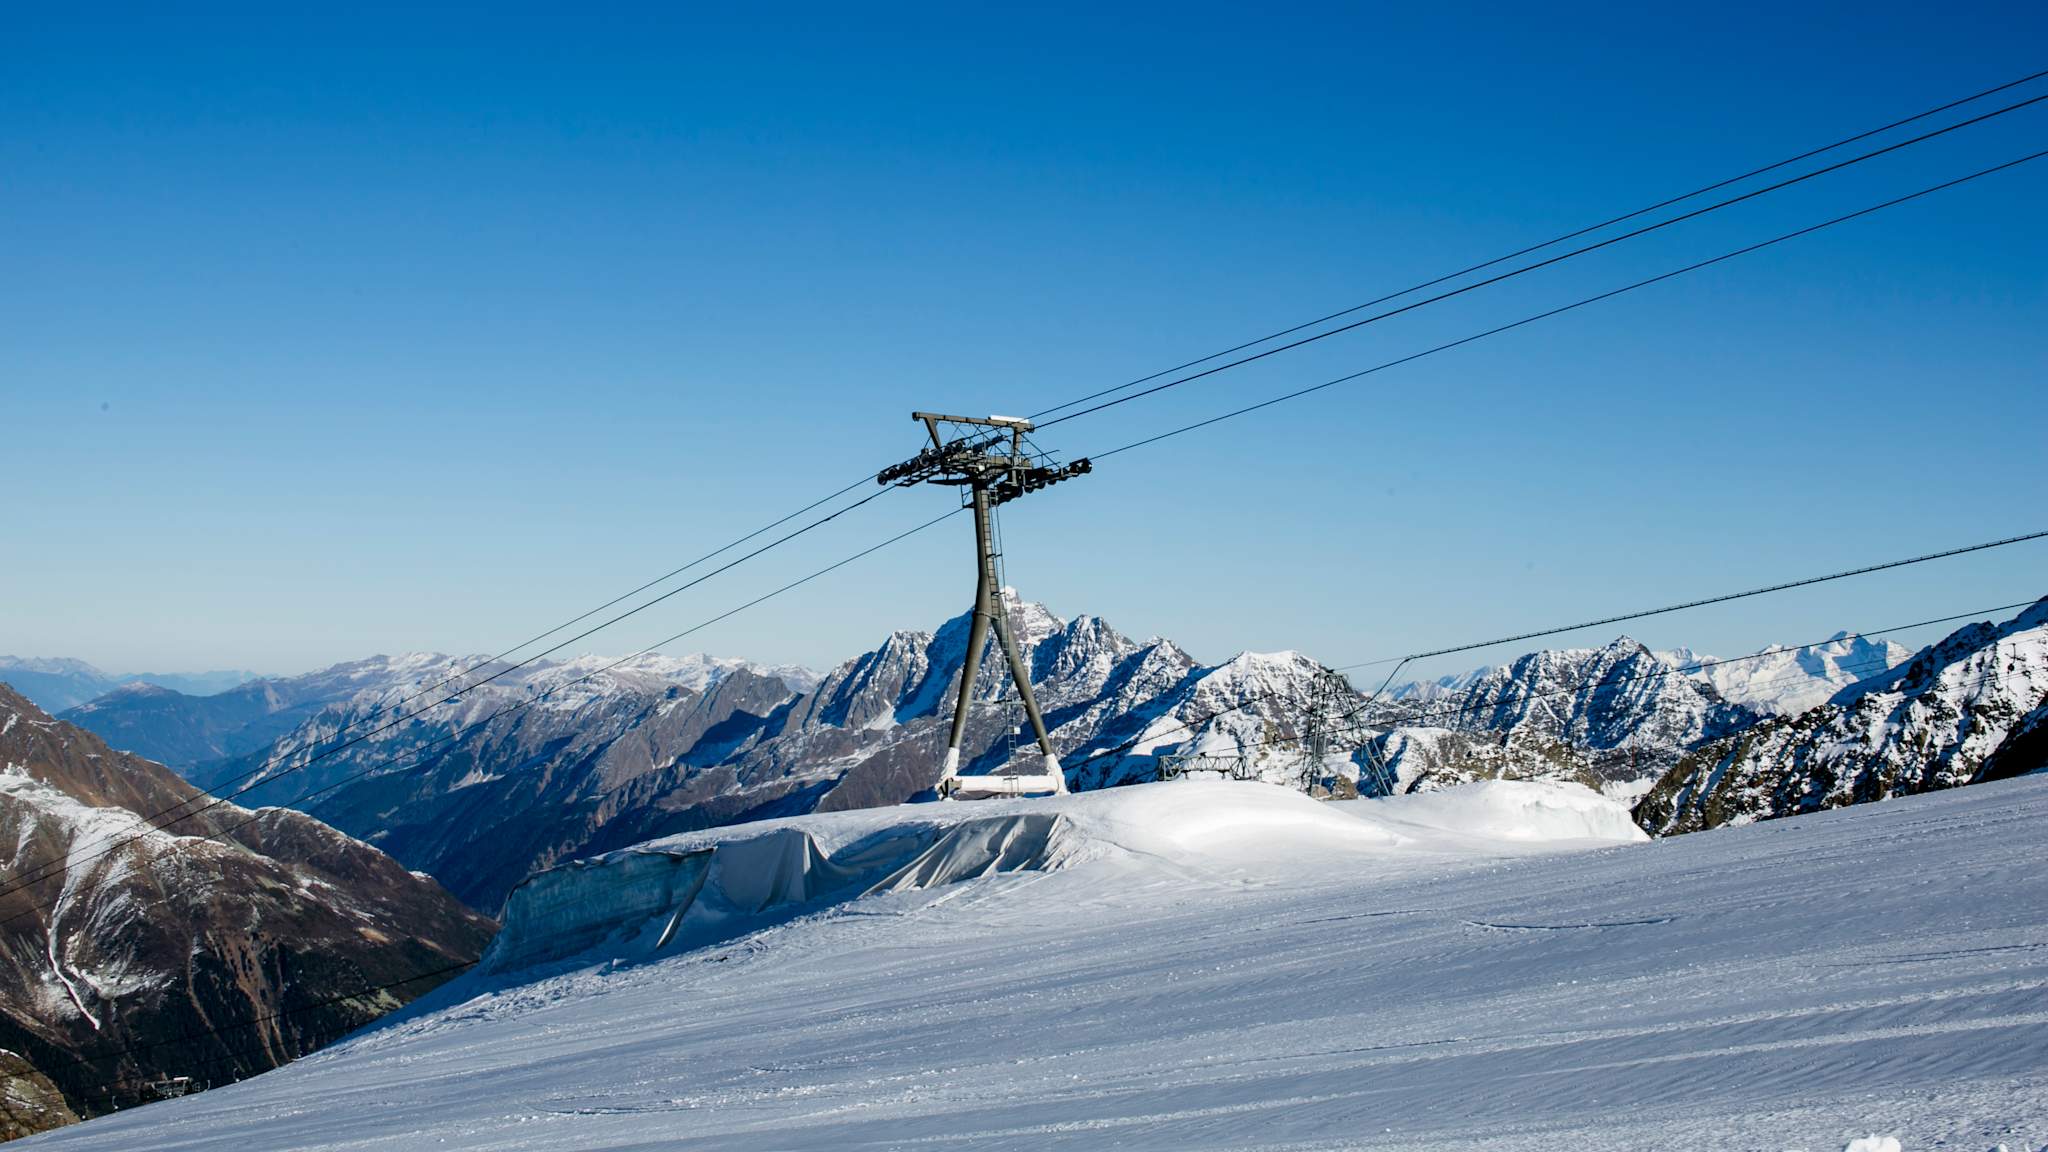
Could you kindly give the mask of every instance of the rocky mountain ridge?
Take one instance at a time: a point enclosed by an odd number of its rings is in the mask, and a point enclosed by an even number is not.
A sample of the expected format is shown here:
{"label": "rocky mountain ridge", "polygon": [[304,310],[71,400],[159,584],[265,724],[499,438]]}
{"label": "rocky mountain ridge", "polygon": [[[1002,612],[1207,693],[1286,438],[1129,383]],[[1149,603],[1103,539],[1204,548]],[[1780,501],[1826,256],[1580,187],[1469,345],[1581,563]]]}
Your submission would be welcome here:
{"label": "rocky mountain ridge", "polygon": [[[61,717],[93,730],[121,747],[172,766],[206,787],[229,769],[201,767],[295,744],[290,738],[295,731],[319,732],[326,714],[361,716],[376,708],[395,718],[505,671],[510,664],[484,656],[410,653],[346,662],[299,676],[258,679],[209,696],[195,696],[148,684],[131,684],[61,713]],[[697,654],[681,657],[647,654],[624,660],[595,656],[540,661],[514,672],[519,690],[535,694],[583,677],[603,677],[602,684],[664,689],[672,684],[699,691],[737,669],[772,676],[798,688],[814,684],[817,674],[796,666],[765,667],[740,660]]]}
{"label": "rocky mountain ridge", "polygon": [[[492,912],[530,870],[657,836],[765,817],[894,803],[929,793],[940,761],[967,621],[963,615],[931,631],[896,631],[875,648],[808,682],[730,660],[694,680],[660,657],[606,669],[593,657],[520,669],[338,752],[337,744],[382,726],[424,688],[476,661],[426,655],[337,667],[350,689],[303,708],[290,729],[254,750],[186,767],[194,782],[223,788],[246,776],[267,781],[249,797],[303,808],[437,877],[472,905]],[[1550,650],[1392,694],[1362,716],[1374,727],[1357,753],[1317,767],[1366,793],[1428,790],[1489,777],[1575,780],[1633,800],[1699,749],[1768,721],[1773,703],[1837,690],[1861,661],[1891,662],[1900,649],[1839,637],[1821,651],[1772,649],[1732,662],[1654,651],[1625,636],[1598,648]],[[1291,784],[1305,773],[1300,737],[1321,666],[1301,653],[1246,654],[1206,666],[1166,639],[1132,640],[1095,616],[1064,618],[1006,592],[1005,601],[1071,787],[1092,789],[1156,778],[1165,753],[1218,753],[1240,773]],[[990,771],[1031,750],[1006,674],[991,652],[979,670],[964,752],[968,771]],[[98,708],[78,710],[81,723],[107,722]],[[1351,691],[1342,710],[1364,703]]]}
{"label": "rocky mountain ridge", "polygon": [[1636,808],[1639,823],[1655,834],[1673,834],[1948,788],[2033,771],[2048,763],[2048,599],[2001,624],[1969,624],[1889,671],[1844,688],[1826,703],[1797,715],[1778,717],[1701,745],[1666,773]]}
{"label": "rocky mountain ridge", "polygon": [[1411,717],[1437,727],[1504,738],[1511,743],[1537,743],[1575,750],[1586,771],[1601,780],[1627,781],[1661,773],[1690,747],[1754,724],[1760,714],[1725,699],[1711,681],[1686,673],[1680,665],[1625,635],[1598,649],[1540,650],[1468,677],[1461,686],[1414,710],[1388,709],[1388,714],[1403,727]]}
{"label": "rocky mountain ridge", "polygon": [[1632,799],[1697,748],[1776,716],[1797,713],[1906,660],[1912,652],[1899,644],[1840,633],[1825,643],[1800,647],[1771,646],[1741,658],[1721,659],[1684,650],[1655,651],[1625,636],[1597,649],[1551,649],[1526,654],[1511,663],[1394,687],[1369,715],[1380,731],[1366,743],[1366,758],[1396,791],[1430,790],[1484,778],[1572,780]]}
{"label": "rocky mountain ridge", "polygon": [[[419,976],[475,960],[495,929],[430,879],[412,873],[386,855],[297,811],[221,805],[198,813],[197,790],[162,765],[113,750],[92,733],[50,717],[12,689],[0,689],[0,955],[0,1045],[61,1091],[68,1110],[86,1116],[151,1098],[147,1085],[165,1075],[222,1081],[259,1072],[330,1041],[439,983]],[[36,1099],[34,1078],[23,1071],[9,1079],[8,1098]],[[144,821],[182,805],[195,814],[150,831]]]}
{"label": "rocky mountain ridge", "polygon": [[[530,869],[653,836],[770,815],[898,802],[930,790],[937,772],[967,622],[962,616],[932,632],[902,631],[807,685],[737,665],[692,687],[667,668],[630,665],[597,673],[587,659],[520,670],[303,768],[297,766],[402,712],[396,705],[465,662],[458,657],[420,658],[396,675],[306,710],[290,730],[253,751],[186,767],[195,784],[224,788],[243,778],[266,781],[244,799],[297,805],[438,877],[472,905],[492,910]],[[1206,669],[1167,640],[1133,641],[1093,616],[1063,619],[1012,596],[1006,600],[1040,700],[1076,787],[1096,787],[1153,777],[1157,751],[1219,732],[1249,744],[1294,731],[1294,699],[1318,668],[1301,655],[1246,656]],[[967,738],[968,771],[992,770],[1021,750],[1013,691],[991,652],[977,675],[977,701]],[[1287,753],[1277,748],[1257,753],[1264,769],[1282,772]],[[80,723],[113,725],[97,707],[74,713]],[[1250,707],[1204,722],[1209,713],[1242,701]]]}
{"label": "rocky mountain ridge", "polygon": [[[598,691],[577,710],[528,709],[485,725],[428,765],[369,777],[313,802],[309,809],[345,828],[360,828],[394,854],[451,882],[458,894],[490,909],[532,868],[661,835],[769,816],[901,802],[931,789],[936,777],[966,632],[964,617],[931,632],[901,631],[797,693],[778,680],[737,672],[701,693],[673,687],[657,695]],[[1177,705],[1200,708],[1201,692],[1176,702],[1172,691],[1199,673],[1193,661],[1169,642],[1134,643],[1093,616],[1061,620],[1039,606],[1011,600],[1009,606],[1042,708],[1077,787],[1123,782],[1157,771],[1148,756],[1100,755]],[[980,669],[965,747],[968,771],[993,770],[1023,749],[1013,691],[991,652]],[[492,852],[482,857],[464,828],[495,818]]]}

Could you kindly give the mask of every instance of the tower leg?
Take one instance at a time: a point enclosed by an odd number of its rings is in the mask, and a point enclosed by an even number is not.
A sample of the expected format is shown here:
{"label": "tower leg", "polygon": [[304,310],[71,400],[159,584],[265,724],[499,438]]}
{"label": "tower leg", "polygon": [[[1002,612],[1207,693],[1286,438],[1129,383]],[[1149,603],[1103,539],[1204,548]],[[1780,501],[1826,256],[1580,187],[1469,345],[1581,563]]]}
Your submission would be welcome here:
{"label": "tower leg", "polygon": [[969,635],[944,762],[941,789],[945,788],[958,770],[961,745],[972,699],[974,683],[984,649],[987,635],[995,620],[992,551],[989,524],[989,510],[986,493],[977,488],[972,495],[977,542],[977,571],[975,604],[969,626]]}
{"label": "tower leg", "polygon": [[998,611],[993,623],[1016,686],[1043,756],[1044,771],[1050,778],[1057,793],[1066,793],[1063,770],[1051,745],[1048,734],[1034,696],[1027,670],[1024,666],[1010,626],[1006,609]]}

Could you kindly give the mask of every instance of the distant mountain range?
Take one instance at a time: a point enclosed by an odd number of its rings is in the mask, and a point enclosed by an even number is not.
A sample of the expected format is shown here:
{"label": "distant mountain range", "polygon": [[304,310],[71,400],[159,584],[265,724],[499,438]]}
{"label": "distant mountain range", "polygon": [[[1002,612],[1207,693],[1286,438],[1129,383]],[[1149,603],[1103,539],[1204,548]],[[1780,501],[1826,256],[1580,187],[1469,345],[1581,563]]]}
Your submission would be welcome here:
{"label": "distant mountain range", "polygon": [[[963,616],[930,633],[902,632],[820,678],[810,673],[705,657],[639,659],[605,670],[597,658],[538,663],[477,684],[505,666],[436,654],[372,658],[297,677],[256,681],[209,698],[131,687],[64,714],[119,746],[162,759],[200,786],[226,790],[245,780],[260,783],[241,802],[299,806],[435,876],[475,907],[491,910],[533,868],[655,836],[768,815],[899,802],[930,790],[935,778],[967,623]],[[1180,723],[1247,699],[1253,706],[1197,725],[1204,738],[1256,741],[1273,732],[1292,734],[1299,698],[1317,666],[1300,655],[1250,656],[1204,668],[1168,641],[1134,642],[1092,616],[1066,620],[1013,598],[1008,603],[1043,706],[1077,788],[1127,782],[1157,774],[1153,752],[1192,739]],[[968,733],[969,771],[996,768],[1018,748],[1011,690],[992,654],[977,677],[979,699]],[[447,695],[460,685],[461,698],[377,732],[391,719]],[[1256,753],[1263,766],[1279,774],[1292,758],[1278,747]],[[309,755],[369,731],[375,735],[302,768]]]}
{"label": "distant mountain range", "polygon": [[1720,659],[1686,650],[1654,651],[1625,636],[1597,649],[1554,649],[1529,653],[1508,664],[1394,687],[1368,714],[1380,732],[1366,745],[1369,760],[1398,791],[1427,790],[1480,778],[1569,779],[1625,797],[1638,794],[1697,748],[1776,716],[1798,714],[1869,676],[1881,675],[1912,656],[1904,645],[1838,634],[1826,643],[1798,648],[1771,647],[1740,658]]}
{"label": "distant mountain range", "polygon": [[[349,662],[303,676],[255,680],[207,697],[131,684],[62,714],[114,744],[169,764],[203,789],[253,788],[239,802],[293,806],[373,843],[488,913],[533,869],[657,836],[770,816],[896,803],[930,793],[938,768],[967,625],[963,615],[930,632],[896,631],[874,649],[824,674],[707,656],[542,661],[515,669],[481,658],[422,653]],[[1914,654],[1898,644],[1840,635],[1823,644],[1719,660],[1686,650],[1654,651],[1625,636],[1598,648],[1539,650],[1502,665],[1397,688],[1371,704],[1354,691],[1339,703],[1369,727],[1319,771],[1367,794],[1431,790],[1482,778],[1575,780],[1629,801],[1685,791],[1670,780],[1750,733],[1783,731],[1815,706],[1884,682]],[[1198,751],[1225,756],[1243,774],[1292,783],[1305,772],[1300,741],[1320,665],[1301,653],[1247,654],[1206,666],[1166,639],[1131,640],[1095,616],[1064,618],[1010,595],[1005,602],[1072,787],[1098,788],[1157,778],[1163,753]],[[983,658],[966,743],[967,771],[988,771],[1030,751],[1012,689],[992,652]],[[1685,831],[1754,813],[1739,805],[1690,802],[1689,816],[1646,807],[1638,814],[1653,831]],[[461,688],[458,698],[406,717]]]}
{"label": "distant mountain range", "polygon": [[1662,653],[1669,660],[1710,682],[1724,699],[1768,715],[1795,715],[1826,702],[1842,689],[1896,667],[1914,655],[1911,649],[1888,640],[1876,640],[1839,633],[1828,642],[1792,649],[1774,645],[1754,655],[1728,661],[1683,651]]}
{"label": "distant mountain range", "polygon": [[[431,879],[411,872],[380,851],[296,811],[220,805],[198,812],[197,790],[160,764],[114,750],[90,732],[51,717],[17,692],[0,685],[0,824],[9,853],[0,888],[0,1085],[0,1127],[25,1132],[155,1098],[149,1085],[164,1074],[222,1082],[266,1070],[313,1049],[434,988],[452,967],[476,959],[496,928]],[[194,814],[152,830],[145,820],[176,809]]]}
{"label": "distant mountain range", "polygon": [[[1721,699],[1761,714],[1792,715],[1824,702],[1843,687],[1896,666],[1912,656],[1912,650],[1892,641],[1870,639],[1839,632],[1827,642],[1800,647],[1769,646],[1759,652],[1728,660],[1683,649],[1652,652],[1652,657],[1675,673],[1710,684]],[[1494,665],[1431,680],[1394,685],[1387,694],[1392,699],[1432,704],[1464,698],[1470,688],[1500,672]],[[1528,654],[1575,661],[1595,650],[1567,649]],[[1628,656],[1641,646],[1624,636],[1609,646]]]}
{"label": "distant mountain range", "polygon": [[1713,682],[1679,660],[1624,636],[1600,648],[1548,650],[1529,653],[1510,664],[1436,682],[1433,691],[1408,691],[1370,714],[1373,723],[1388,730],[1382,741],[1386,762],[1405,789],[1442,776],[1445,765],[1435,762],[1410,770],[1407,760],[1433,741],[1440,747],[1446,738],[1428,734],[1440,729],[1462,735],[1467,745],[1475,736],[1529,759],[1529,770],[1506,774],[1528,776],[1563,775],[1597,786],[1605,782],[1624,783],[1658,775],[1699,743],[1756,724],[1763,712],[1727,698]]}
{"label": "distant mountain range", "polygon": [[1830,700],[1805,712],[1777,717],[1696,746],[1656,784],[1637,809],[1638,822],[1653,833],[1672,834],[1953,787],[2035,771],[2048,763],[2048,599],[2002,624],[1981,623],[1965,626],[1896,667],[1841,689]]}
{"label": "distant mountain range", "polygon": [[0,683],[8,684],[41,709],[54,713],[88,701],[126,684],[150,684],[188,694],[202,696],[224,691],[258,677],[256,673],[244,671],[218,671],[198,673],[157,673],[109,674],[82,660],[67,658],[24,658],[0,655]]}
{"label": "distant mountain range", "polygon": [[[713,657],[548,660],[514,670],[473,657],[420,654],[355,661],[304,676],[254,681],[208,698],[130,686],[65,713],[65,718],[176,768],[199,786],[224,790],[255,782],[241,802],[297,806],[434,876],[472,906],[492,913],[531,870],[661,835],[770,816],[894,803],[928,794],[936,777],[967,620],[959,616],[931,632],[903,631],[824,675]],[[1427,790],[1485,777],[1573,779],[1633,800],[1709,749],[1888,672],[1911,654],[1901,646],[1839,636],[1828,644],[1717,661],[1687,651],[1655,652],[1625,637],[1599,648],[1538,651],[1497,667],[1398,689],[1367,711],[1364,746],[1321,767],[1366,793]],[[1205,666],[1166,639],[1131,640],[1095,616],[1066,619],[1012,596],[1005,601],[1072,787],[1097,788],[1156,778],[1162,753],[1198,750],[1236,759],[1241,772],[1284,783],[1302,776],[1301,734],[1319,664],[1299,653],[1247,654]],[[965,751],[968,771],[988,771],[1030,751],[1012,689],[991,652],[980,669]],[[463,686],[460,698],[392,723]]]}

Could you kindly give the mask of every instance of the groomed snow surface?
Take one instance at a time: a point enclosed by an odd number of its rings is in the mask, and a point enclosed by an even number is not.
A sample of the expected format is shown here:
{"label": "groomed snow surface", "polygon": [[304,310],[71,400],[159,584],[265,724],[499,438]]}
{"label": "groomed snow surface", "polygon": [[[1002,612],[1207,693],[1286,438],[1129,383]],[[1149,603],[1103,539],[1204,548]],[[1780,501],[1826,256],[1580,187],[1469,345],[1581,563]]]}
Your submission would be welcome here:
{"label": "groomed snow surface", "polygon": [[349,1042],[244,1083],[116,1115],[26,1142],[57,1149],[749,1149],[1514,1149],[2030,1149],[2048,1141],[2048,893],[2040,868],[2048,779],[2027,779],[1646,843],[1614,803],[1572,786],[1492,783],[1426,796],[1323,805],[1267,785],[1183,781],[1038,801],[934,805],[808,817],[675,838],[552,875],[527,924],[606,915],[621,925],[578,956],[471,976]]}

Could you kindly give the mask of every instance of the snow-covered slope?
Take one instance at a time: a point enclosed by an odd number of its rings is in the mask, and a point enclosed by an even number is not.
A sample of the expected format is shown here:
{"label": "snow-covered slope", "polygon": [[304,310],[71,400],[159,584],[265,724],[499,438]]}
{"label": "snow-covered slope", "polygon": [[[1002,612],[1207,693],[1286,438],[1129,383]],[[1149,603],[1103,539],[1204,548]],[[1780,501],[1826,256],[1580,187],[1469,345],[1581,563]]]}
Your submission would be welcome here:
{"label": "snow-covered slope", "polygon": [[2048,599],[2003,624],[1969,624],[1894,669],[1841,690],[1831,702],[1795,716],[1779,718],[1697,749],[1660,780],[1637,809],[1638,820],[1656,833],[1675,833],[1951,787],[2032,770],[2048,762],[2048,747],[2035,741],[2036,713],[2048,705]]}
{"label": "snow-covered slope", "polygon": [[[2048,819],[2048,780],[2030,778],[1657,843],[1509,840],[1495,836],[1512,792],[1458,812],[1461,794],[1319,806],[1265,785],[1156,784],[1036,807],[1071,819],[1080,853],[1050,871],[1031,867],[771,909],[710,943],[647,956],[644,932],[538,971],[471,978],[350,1042],[251,1081],[37,1137],[29,1148],[116,1150],[437,1148],[541,1152],[641,1149],[1333,1149],[1498,1152],[1839,1149],[1873,1134],[1913,1149],[2039,1145],[2048,1129],[2048,885],[2039,884],[2036,830]],[[879,812],[796,821],[837,857],[885,829]],[[734,843],[723,835],[667,844],[670,850]]]}
{"label": "snow-covered slope", "polygon": [[[1393,832],[1371,812],[1344,813],[1271,786],[1215,788],[1221,781],[1192,781],[1182,785],[1098,791],[1046,802],[936,803],[767,820],[671,837],[538,873],[516,890],[507,906],[507,928],[482,962],[485,972],[511,971],[597,949],[605,958],[648,957],[728,939],[769,919],[880,894],[943,887],[973,878],[1017,871],[1056,871],[1110,857],[1149,860],[1254,853],[1268,837],[1285,837],[1295,850],[1389,848],[1445,837],[1442,827],[1416,836]],[[1642,840],[1624,810],[1592,793],[1521,784],[1492,784],[1494,807],[1561,818],[1565,832],[1554,836],[1559,821],[1529,820],[1535,839],[1583,838]]]}

